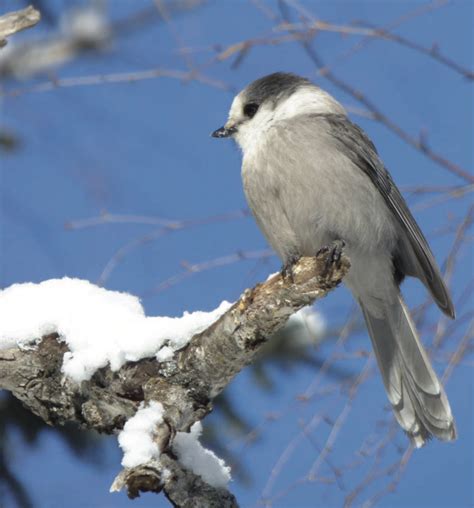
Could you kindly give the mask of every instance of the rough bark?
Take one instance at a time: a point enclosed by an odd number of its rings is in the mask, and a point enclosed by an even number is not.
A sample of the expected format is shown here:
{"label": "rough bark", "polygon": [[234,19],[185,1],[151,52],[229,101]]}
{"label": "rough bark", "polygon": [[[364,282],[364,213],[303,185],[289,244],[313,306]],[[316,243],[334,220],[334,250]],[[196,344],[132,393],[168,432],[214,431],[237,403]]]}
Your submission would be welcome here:
{"label": "rough bark", "polygon": [[7,45],[7,37],[14,34],[19,31],[29,28],[37,24],[40,20],[40,12],[30,5],[27,8],[0,16],[0,47]]}
{"label": "rough bark", "polygon": [[25,349],[16,348],[0,351],[0,389],[10,390],[30,410],[52,426],[72,421],[82,426],[110,434],[120,430],[128,418],[134,414],[142,401],[159,401],[165,409],[164,422],[156,430],[155,439],[161,452],[160,459],[135,468],[122,471],[114,481],[111,491],[126,487],[131,498],[145,491],[164,492],[173,505],[178,507],[237,506],[236,500],[228,491],[207,485],[202,479],[181,466],[174,455],[171,446],[176,432],[188,431],[194,422],[201,420],[212,410],[212,401],[244,366],[252,362],[265,342],[281,327],[294,312],[322,297],[339,284],[349,267],[349,260],[345,257],[335,261],[330,251],[321,253],[314,258],[302,258],[293,268],[293,279],[278,274],[249,290],[218,320],[206,330],[194,336],[190,342],[169,361],[160,364],[154,359],[146,359],[124,365],[119,371],[113,372],[108,368],[101,369],[91,379],[79,385],[64,377],[61,371],[63,356],[68,346],[55,334],[43,337],[35,348]]}

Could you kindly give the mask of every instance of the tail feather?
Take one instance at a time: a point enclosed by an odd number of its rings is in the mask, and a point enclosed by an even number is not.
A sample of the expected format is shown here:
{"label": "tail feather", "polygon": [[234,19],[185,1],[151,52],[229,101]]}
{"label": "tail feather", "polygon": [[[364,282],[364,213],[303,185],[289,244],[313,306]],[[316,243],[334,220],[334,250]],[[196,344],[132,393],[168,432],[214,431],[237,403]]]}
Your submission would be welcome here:
{"label": "tail feather", "polygon": [[418,337],[416,329],[408,310],[399,292],[393,302],[384,306],[383,314],[375,316],[360,302],[387,393],[397,420],[416,447],[421,447],[432,435],[442,440],[452,440],[456,438],[456,430],[449,403],[443,388],[435,373],[425,350]]}

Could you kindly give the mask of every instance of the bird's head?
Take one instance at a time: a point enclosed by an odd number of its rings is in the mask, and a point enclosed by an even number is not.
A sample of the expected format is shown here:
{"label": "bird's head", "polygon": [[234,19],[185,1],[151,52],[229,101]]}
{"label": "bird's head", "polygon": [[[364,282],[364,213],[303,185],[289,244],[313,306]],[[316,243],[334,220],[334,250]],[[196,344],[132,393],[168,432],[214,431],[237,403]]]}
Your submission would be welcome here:
{"label": "bird's head", "polygon": [[229,113],[228,120],[224,126],[214,131],[211,135],[217,138],[224,138],[231,137],[235,139],[244,152],[251,147],[260,136],[276,123],[303,114],[346,114],[344,109],[335,99],[305,78],[289,73],[278,72],[263,77],[251,83],[234,98]]}

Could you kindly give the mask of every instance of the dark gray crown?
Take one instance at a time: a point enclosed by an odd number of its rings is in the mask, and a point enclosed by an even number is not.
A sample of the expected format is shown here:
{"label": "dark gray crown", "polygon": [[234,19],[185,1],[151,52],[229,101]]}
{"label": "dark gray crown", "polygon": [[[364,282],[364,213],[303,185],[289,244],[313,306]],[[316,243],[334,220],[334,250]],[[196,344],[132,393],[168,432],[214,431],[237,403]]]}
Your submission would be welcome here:
{"label": "dark gray crown", "polygon": [[291,73],[277,72],[263,77],[255,81],[248,85],[244,92],[245,102],[250,103],[255,103],[259,105],[268,99],[277,100],[292,95],[296,90],[302,86],[312,85],[312,83],[307,79]]}

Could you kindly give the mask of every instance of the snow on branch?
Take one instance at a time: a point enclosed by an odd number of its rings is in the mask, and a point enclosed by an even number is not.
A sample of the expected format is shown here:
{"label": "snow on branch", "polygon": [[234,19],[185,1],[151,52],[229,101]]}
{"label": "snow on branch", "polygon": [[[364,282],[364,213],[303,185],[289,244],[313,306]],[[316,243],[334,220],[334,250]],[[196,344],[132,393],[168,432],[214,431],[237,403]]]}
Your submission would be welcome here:
{"label": "snow on branch", "polygon": [[64,357],[62,372],[76,382],[88,381],[99,368],[110,366],[112,371],[117,371],[127,362],[155,356],[161,361],[186,345],[195,334],[205,329],[231,306],[227,301],[211,312],[185,312],[183,316],[174,318],[165,316],[147,317],[138,298],[129,294],[106,290],[87,281],[66,278],[48,280],[38,284],[29,283],[15,284],[0,293],[0,350],[18,345],[29,346],[42,336],[57,333],[67,344],[68,352]]}
{"label": "snow on branch", "polygon": [[7,45],[7,37],[14,34],[19,31],[29,28],[37,24],[40,20],[40,12],[30,5],[27,8],[0,16],[0,47]]}
{"label": "snow on branch", "polygon": [[181,318],[146,317],[137,298],[130,295],[105,290],[87,282],[70,279],[47,281],[40,284],[18,284],[0,292],[0,389],[9,390],[30,410],[52,426],[72,422],[108,434],[119,433],[119,443],[124,452],[123,469],[115,479],[110,491],[126,488],[131,498],[144,491],[163,492],[175,506],[237,506],[236,500],[226,488],[231,473],[221,460],[199,443],[201,421],[212,409],[212,401],[231,381],[242,368],[253,361],[263,345],[295,312],[321,298],[338,285],[349,268],[349,260],[344,256],[336,262],[328,251],[313,258],[303,258],[295,265],[293,279],[278,274],[248,290],[232,305],[225,302],[214,311],[186,313]]}

